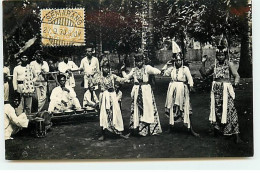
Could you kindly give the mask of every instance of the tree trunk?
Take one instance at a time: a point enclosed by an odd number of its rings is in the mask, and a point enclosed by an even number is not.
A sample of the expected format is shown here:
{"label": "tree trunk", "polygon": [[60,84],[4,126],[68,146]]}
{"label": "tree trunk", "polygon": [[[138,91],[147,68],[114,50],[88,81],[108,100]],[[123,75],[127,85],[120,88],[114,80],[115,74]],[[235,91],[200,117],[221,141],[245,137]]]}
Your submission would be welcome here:
{"label": "tree trunk", "polygon": [[245,26],[244,32],[241,33],[241,51],[239,67],[238,72],[240,76],[240,77],[247,78],[251,78],[252,76],[252,66],[250,54],[249,45],[249,34],[251,31],[249,29],[248,23],[248,19],[246,16],[243,22],[244,28]]}

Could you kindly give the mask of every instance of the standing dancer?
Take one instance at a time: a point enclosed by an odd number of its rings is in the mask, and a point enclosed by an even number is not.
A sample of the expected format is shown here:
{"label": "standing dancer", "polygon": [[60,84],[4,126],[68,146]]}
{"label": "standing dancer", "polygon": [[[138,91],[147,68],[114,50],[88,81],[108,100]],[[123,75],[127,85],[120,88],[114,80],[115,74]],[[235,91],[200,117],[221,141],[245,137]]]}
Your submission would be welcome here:
{"label": "standing dancer", "polygon": [[161,74],[161,71],[148,65],[144,65],[144,58],[143,54],[135,54],[135,61],[136,67],[132,69],[128,75],[124,71],[122,72],[123,76],[127,79],[134,78],[134,85],[132,89],[131,95],[132,99],[131,109],[130,124],[130,128],[133,132],[137,131],[139,135],[143,136],[152,135],[158,134],[162,132],[158,113],[155,101],[153,92],[149,83],[148,84],[149,75],[156,75]]}
{"label": "standing dancer", "polygon": [[102,69],[102,74],[99,78],[97,82],[101,87],[100,100],[100,124],[102,136],[98,139],[100,140],[104,140],[106,136],[105,135],[105,129],[112,133],[118,135],[123,138],[127,139],[128,137],[129,136],[124,136],[122,133],[124,129],[123,119],[118,101],[115,90],[115,81],[123,82],[127,81],[123,78],[121,78],[115,75],[110,73],[110,66],[108,62],[107,62],[103,64]]}
{"label": "standing dancer", "polygon": [[[181,54],[180,49],[173,49],[173,53],[172,58],[163,68],[163,72],[164,76],[171,76],[171,81],[168,88],[165,106],[165,112],[166,114],[169,118],[169,132],[171,132],[175,122],[178,122],[183,121],[183,123],[187,125],[187,127],[191,134],[195,136],[199,136],[193,129],[190,117],[192,113],[190,98],[189,94],[190,90],[193,90],[193,80],[190,71],[188,67],[183,65],[183,59]],[[179,46],[174,42],[176,45],[174,46]]]}
{"label": "standing dancer", "polygon": [[228,49],[223,45],[219,45],[216,50],[216,55],[215,64],[205,71],[205,63],[207,59],[205,58],[202,59],[202,66],[200,72],[203,77],[210,76],[208,75],[213,74],[213,80],[211,94],[211,103],[210,114],[209,119],[214,127],[214,133],[220,132],[224,135],[236,135],[236,144],[241,142],[239,135],[239,130],[238,117],[237,112],[234,105],[235,93],[233,87],[231,83],[231,74],[235,77],[234,84],[236,87],[239,83],[240,77],[235,68],[233,63],[228,61]]}

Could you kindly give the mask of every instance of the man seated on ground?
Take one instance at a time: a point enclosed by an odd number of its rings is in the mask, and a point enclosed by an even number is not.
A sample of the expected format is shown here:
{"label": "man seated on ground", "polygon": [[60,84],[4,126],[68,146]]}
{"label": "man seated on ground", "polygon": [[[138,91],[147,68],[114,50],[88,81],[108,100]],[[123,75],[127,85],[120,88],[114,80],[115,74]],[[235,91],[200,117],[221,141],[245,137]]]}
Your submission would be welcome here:
{"label": "man seated on ground", "polygon": [[17,115],[14,109],[18,107],[21,101],[21,97],[19,93],[16,93],[13,98],[11,102],[11,104],[9,101],[5,101],[4,105],[4,109],[5,133],[5,140],[12,139],[11,135],[16,133],[23,128],[27,128],[28,126],[29,121],[25,113],[23,113],[17,116]]}
{"label": "man seated on ground", "polygon": [[95,111],[97,112],[99,108],[99,101],[98,96],[97,98],[94,88],[95,90],[95,87],[92,81],[93,80],[88,80],[88,88],[84,95],[83,103],[83,107],[86,108],[87,111]]}
{"label": "man seated on ground", "polygon": [[52,91],[50,98],[50,101],[48,111],[51,112],[57,111],[60,112],[67,111],[74,108],[79,109],[81,109],[81,106],[75,92],[73,88],[67,85],[65,85],[66,81],[66,77],[64,74],[60,74],[57,78],[60,85],[60,86],[55,87]]}

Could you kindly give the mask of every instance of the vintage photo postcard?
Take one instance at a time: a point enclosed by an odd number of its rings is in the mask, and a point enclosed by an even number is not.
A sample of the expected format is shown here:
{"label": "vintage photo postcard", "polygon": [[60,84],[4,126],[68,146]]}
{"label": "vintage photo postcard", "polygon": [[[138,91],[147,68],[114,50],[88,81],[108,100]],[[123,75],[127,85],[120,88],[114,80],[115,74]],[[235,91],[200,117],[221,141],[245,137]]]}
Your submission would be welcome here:
{"label": "vintage photo postcard", "polygon": [[248,157],[254,157],[253,120],[252,31],[252,4],[250,0],[3,0],[2,5],[3,56],[4,120],[5,160],[36,160],[109,159],[139,160],[148,159]]}

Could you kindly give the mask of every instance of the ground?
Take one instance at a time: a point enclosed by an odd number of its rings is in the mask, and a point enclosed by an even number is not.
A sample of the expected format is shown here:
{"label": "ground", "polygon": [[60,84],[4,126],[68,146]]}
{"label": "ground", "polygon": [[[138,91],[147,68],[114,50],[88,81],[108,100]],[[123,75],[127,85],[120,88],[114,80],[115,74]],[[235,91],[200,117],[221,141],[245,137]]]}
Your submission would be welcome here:
{"label": "ground", "polygon": [[[127,140],[118,138],[111,136],[105,141],[99,141],[97,140],[100,135],[99,119],[82,119],[68,122],[56,123],[50,130],[45,138],[36,138],[31,135],[28,130],[24,130],[14,136],[14,139],[6,141],[6,159],[11,160],[19,160],[72,159],[127,159],[160,158],[187,158],[210,157],[247,157],[253,155],[253,94],[252,79],[241,79],[241,85],[235,90],[236,94],[235,106],[238,112],[240,128],[240,133],[241,137],[244,142],[240,144],[235,144],[233,138],[220,136],[216,137],[210,135],[210,124],[208,120],[210,101],[210,93],[208,88],[203,88],[203,82],[195,81],[197,83],[195,92],[191,94],[191,101],[193,109],[193,113],[192,117],[194,130],[201,135],[197,138],[189,135],[186,128],[180,123],[175,125],[173,133],[167,133],[169,119],[164,114],[164,106],[169,79],[166,78],[156,77],[156,87],[153,87],[163,133],[157,136],[139,137],[131,137]],[[122,112],[125,128],[125,133],[128,133],[128,128],[130,113],[130,98],[131,84],[123,85],[122,91],[123,93],[122,108]],[[83,90],[80,86],[81,79],[77,79],[77,84],[76,91],[80,101],[82,104]]]}

